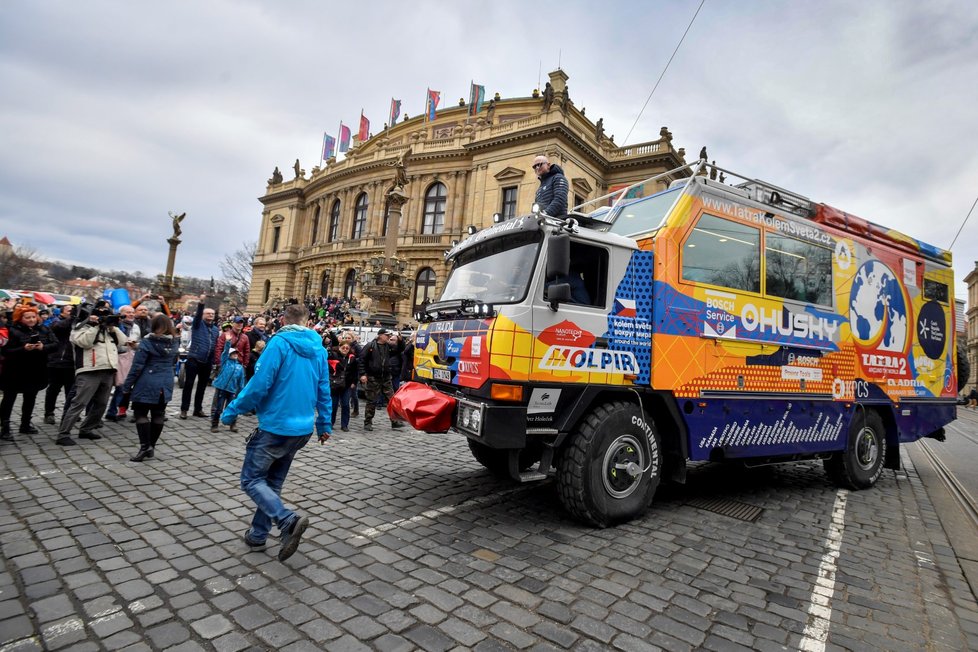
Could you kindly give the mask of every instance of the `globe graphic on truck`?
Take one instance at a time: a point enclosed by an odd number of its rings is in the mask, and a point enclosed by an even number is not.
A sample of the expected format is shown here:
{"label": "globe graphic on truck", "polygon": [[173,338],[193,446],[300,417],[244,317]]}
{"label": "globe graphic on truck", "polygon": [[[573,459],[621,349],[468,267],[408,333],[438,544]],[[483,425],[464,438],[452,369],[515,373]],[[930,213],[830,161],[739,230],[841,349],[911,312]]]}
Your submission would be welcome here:
{"label": "globe graphic on truck", "polygon": [[903,290],[897,278],[887,266],[878,260],[865,262],[859,269],[854,280],[850,294],[849,316],[853,337],[860,346],[882,351],[905,352],[907,338],[907,319],[906,302]]}

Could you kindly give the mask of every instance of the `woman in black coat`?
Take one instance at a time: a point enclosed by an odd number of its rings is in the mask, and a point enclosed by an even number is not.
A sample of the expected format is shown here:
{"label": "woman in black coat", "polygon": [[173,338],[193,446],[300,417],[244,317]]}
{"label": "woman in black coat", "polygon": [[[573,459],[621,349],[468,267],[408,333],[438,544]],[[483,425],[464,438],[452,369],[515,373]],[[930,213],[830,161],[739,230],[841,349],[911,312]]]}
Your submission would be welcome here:
{"label": "woman in black coat", "polygon": [[47,356],[58,347],[57,340],[40,321],[37,306],[22,305],[15,307],[12,324],[9,329],[9,339],[2,349],[4,363],[0,383],[4,396],[0,404],[0,439],[14,441],[9,424],[17,394],[23,394],[20,433],[35,434],[39,432],[30,421],[34,409],[37,393],[48,385]]}
{"label": "woman in black coat", "polygon": [[151,333],[142,339],[136,353],[129,373],[123,384],[123,391],[130,394],[140,448],[129,460],[139,462],[155,456],[155,446],[164,428],[166,406],[172,397],[174,381],[174,368],[179,352],[179,340],[170,318],[161,312],[151,320]]}
{"label": "woman in black coat", "polygon": [[349,343],[343,342],[337,347],[330,349],[329,355],[332,408],[331,423],[334,427],[338,411],[341,418],[341,430],[346,433],[349,429],[350,413],[349,404],[345,400],[347,391],[351,388],[355,388],[357,380],[357,361]]}

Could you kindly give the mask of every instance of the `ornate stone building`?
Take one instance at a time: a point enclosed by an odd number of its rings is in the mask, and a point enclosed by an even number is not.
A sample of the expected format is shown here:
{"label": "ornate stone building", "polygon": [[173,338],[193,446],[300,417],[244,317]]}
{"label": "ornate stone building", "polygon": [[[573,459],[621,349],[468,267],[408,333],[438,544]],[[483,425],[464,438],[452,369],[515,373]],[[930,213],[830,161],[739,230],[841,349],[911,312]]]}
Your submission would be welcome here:
{"label": "ornate stone building", "polygon": [[[530,166],[534,156],[543,153],[562,167],[571,186],[570,206],[684,164],[684,149],[674,149],[670,132],[663,126],[658,140],[620,148],[604,132],[602,120],[594,124],[569,97],[566,74],[560,70],[550,73],[549,89],[530,97],[498,99],[471,118],[465,105],[439,110],[433,122],[418,116],[404,119],[364,142],[355,142],[341,163],[331,158],[323,168],[313,168],[308,179],[296,164],[295,178],[285,181],[277,171],[260,200],[264,207],[248,305],[252,312],[292,297],[362,296],[362,277],[372,258],[384,255],[388,217],[386,196],[394,185],[397,161],[404,160],[406,202],[396,235],[396,252],[410,296],[390,307],[401,322],[410,322],[416,305],[437,298],[448,273],[443,255],[453,241],[465,238],[469,228],[489,226],[496,211],[506,216],[529,213],[539,183]],[[665,188],[671,179],[664,179],[658,188]]]}
{"label": "ornate stone building", "polygon": [[966,335],[957,341],[959,346],[965,346],[970,367],[970,375],[965,391],[969,392],[971,388],[978,386],[978,261],[975,261],[975,268],[965,277],[964,281],[967,285],[968,296],[966,317],[967,329]]}

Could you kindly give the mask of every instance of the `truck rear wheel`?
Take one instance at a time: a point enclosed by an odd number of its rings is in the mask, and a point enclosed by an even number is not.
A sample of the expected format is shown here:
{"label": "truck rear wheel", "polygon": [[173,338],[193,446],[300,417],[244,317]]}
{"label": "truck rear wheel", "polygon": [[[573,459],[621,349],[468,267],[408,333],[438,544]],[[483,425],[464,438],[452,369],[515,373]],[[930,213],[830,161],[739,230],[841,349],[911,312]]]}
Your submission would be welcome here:
{"label": "truck rear wheel", "polygon": [[855,416],[851,424],[846,449],[833,455],[823,463],[825,470],[834,483],[842,487],[856,490],[872,487],[881,475],[886,454],[886,441],[882,420],[876,412],[869,410],[860,410]]}
{"label": "truck rear wheel", "polygon": [[593,526],[604,527],[640,516],[649,506],[660,481],[662,464],[661,443],[654,424],[646,421],[636,405],[624,401],[600,405],[581,421],[562,451],[557,467],[557,488],[562,505],[576,518]]}
{"label": "truck rear wheel", "polygon": [[[496,476],[509,477],[508,464],[509,449],[496,449],[471,439],[467,439],[470,450],[475,460]],[[540,452],[535,448],[528,448],[520,450],[520,457],[519,470],[523,471],[528,469],[535,463],[540,460]]]}

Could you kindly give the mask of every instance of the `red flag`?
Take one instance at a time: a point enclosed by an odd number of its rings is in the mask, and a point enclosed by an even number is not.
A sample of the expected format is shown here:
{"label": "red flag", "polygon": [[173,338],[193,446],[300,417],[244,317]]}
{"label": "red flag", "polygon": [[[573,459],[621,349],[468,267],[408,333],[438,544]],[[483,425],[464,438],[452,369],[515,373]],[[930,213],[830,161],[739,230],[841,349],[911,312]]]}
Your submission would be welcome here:
{"label": "red flag", "polygon": [[369,137],[369,121],[363,114],[363,112],[361,112],[359,132],[358,135],[359,142],[364,143]]}

